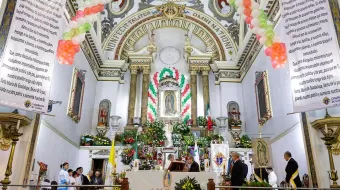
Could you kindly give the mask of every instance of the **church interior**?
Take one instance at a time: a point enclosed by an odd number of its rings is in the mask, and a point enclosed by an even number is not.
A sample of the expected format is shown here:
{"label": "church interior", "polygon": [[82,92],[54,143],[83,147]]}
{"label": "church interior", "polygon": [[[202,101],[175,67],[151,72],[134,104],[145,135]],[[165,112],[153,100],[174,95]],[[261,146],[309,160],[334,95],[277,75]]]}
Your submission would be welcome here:
{"label": "church interior", "polygon": [[[9,184],[28,185],[40,185],[47,181],[60,181],[60,165],[67,162],[69,169],[83,168],[83,175],[99,171],[104,185],[122,185],[127,179],[131,190],[172,188],[181,190],[190,179],[194,187],[188,189],[209,189],[209,183],[224,186],[233,185],[234,164],[239,160],[246,166],[245,185],[251,186],[255,184],[270,185],[268,177],[272,169],[276,176],[275,187],[295,187],[287,177],[287,164],[293,158],[298,167],[299,187],[314,188],[340,187],[337,172],[340,168],[340,108],[336,106],[300,111],[295,110],[296,101],[292,96],[290,63],[275,62],[267,54],[267,47],[280,42],[288,44],[285,40],[285,18],[282,14],[281,1],[273,0],[90,0],[103,5],[102,10],[93,18],[91,26],[81,38],[71,38],[79,42],[78,51],[71,60],[62,59],[62,53],[50,58],[54,63],[50,81],[48,107],[47,112],[37,112],[0,104],[0,188],[17,189],[27,189],[27,187],[14,187]],[[57,0],[65,3],[62,14],[59,39],[67,39],[70,32],[62,33],[78,23],[73,19],[87,6],[88,0]],[[16,4],[26,2],[22,0],[2,0],[0,14],[2,19],[1,32],[1,55],[9,31]],[[266,19],[264,24],[273,29],[266,33],[270,42],[254,32],[254,23],[247,19],[255,15],[255,10]],[[334,18],[334,23],[329,23],[339,35],[339,1],[324,1],[329,3],[329,16]],[[191,159],[199,165],[199,172],[190,173],[194,164],[186,162]],[[9,129],[18,126],[15,134]],[[172,155],[176,161],[170,161]]]}

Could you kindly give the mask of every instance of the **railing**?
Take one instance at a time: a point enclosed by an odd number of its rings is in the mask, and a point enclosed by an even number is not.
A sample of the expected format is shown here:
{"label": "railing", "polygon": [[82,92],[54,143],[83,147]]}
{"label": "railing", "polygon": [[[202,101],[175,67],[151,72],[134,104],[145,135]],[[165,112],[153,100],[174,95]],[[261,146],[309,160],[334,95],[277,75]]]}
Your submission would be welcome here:
{"label": "railing", "polygon": [[99,189],[110,188],[115,189],[113,188],[118,188],[121,190],[129,190],[129,186],[119,185],[14,185],[16,184],[8,185],[4,185],[0,184],[0,188],[1,186],[3,190],[7,189],[11,187],[15,187],[20,188],[18,187],[26,188],[40,189],[52,189],[50,190],[56,189],[62,187],[80,187],[84,189],[90,189],[88,190]]}

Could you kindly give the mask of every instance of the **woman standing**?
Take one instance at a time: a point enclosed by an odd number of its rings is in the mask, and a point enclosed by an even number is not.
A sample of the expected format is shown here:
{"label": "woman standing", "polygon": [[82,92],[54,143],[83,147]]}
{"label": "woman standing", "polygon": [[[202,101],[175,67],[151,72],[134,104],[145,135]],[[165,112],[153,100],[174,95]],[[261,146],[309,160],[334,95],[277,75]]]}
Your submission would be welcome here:
{"label": "woman standing", "polygon": [[67,171],[69,166],[70,165],[66,162],[64,162],[64,163],[60,165],[61,170],[60,171],[58,177],[58,185],[60,185],[60,187],[58,187],[58,190],[67,190],[67,187],[62,187],[68,185],[69,183],[69,175]]}

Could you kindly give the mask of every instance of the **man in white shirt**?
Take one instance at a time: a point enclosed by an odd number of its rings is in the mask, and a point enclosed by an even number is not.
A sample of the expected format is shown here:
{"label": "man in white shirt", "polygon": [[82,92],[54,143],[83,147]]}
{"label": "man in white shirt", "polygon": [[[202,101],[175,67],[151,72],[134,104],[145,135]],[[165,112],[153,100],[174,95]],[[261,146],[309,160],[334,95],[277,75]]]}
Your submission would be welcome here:
{"label": "man in white shirt", "polygon": [[272,168],[273,167],[267,167],[266,170],[268,174],[268,183],[272,186],[270,187],[276,188],[277,186],[277,177]]}

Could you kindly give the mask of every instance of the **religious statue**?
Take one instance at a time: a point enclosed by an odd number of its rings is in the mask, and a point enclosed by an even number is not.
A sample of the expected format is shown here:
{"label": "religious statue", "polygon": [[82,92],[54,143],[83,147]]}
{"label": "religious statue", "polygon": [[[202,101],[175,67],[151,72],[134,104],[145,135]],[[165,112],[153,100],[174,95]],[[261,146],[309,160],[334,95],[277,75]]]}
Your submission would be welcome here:
{"label": "religious statue", "polygon": [[173,131],[172,126],[172,125],[168,123],[166,123],[165,125],[165,129],[166,135],[165,133],[167,140],[166,147],[169,148],[169,147],[173,147],[172,134],[172,129]]}
{"label": "religious statue", "polygon": [[165,115],[166,115],[170,116],[175,114],[176,113],[175,104],[176,101],[174,92],[172,91],[166,91],[165,94]]}
{"label": "religious statue", "polygon": [[108,100],[105,99],[101,101],[99,105],[98,122],[98,126],[104,126],[109,127],[109,118],[110,114],[111,102]]}
{"label": "religious statue", "polygon": [[229,7],[225,1],[222,1],[221,4],[222,9],[221,7],[221,12],[222,14],[226,14],[230,13],[231,10],[230,5]]}
{"label": "religious statue", "polygon": [[261,141],[258,141],[257,148],[257,159],[259,166],[267,166],[268,162],[267,153],[267,148],[265,144]]}

